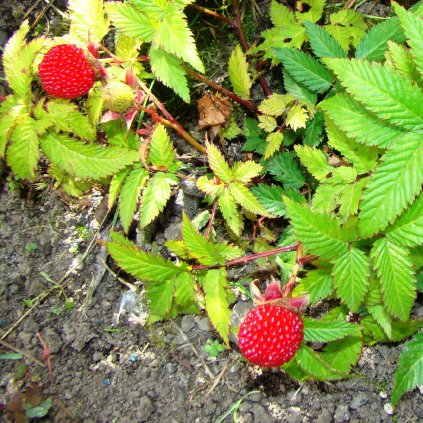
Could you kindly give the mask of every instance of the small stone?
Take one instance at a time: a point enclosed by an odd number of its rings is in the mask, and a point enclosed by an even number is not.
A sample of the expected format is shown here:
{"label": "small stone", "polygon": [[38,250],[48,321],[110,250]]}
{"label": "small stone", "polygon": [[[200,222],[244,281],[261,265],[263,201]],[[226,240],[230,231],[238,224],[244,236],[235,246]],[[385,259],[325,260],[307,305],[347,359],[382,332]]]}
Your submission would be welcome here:
{"label": "small stone", "polygon": [[143,422],[148,421],[152,414],[154,410],[154,405],[152,401],[151,401],[149,397],[144,395],[140,399],[137,406],[138,411],[137,415],[138,421]]}
{"label": "small stone", "polygon": [[201,331],[212,331],[213,329],[213,327],[211,323],[209,318],[207,316],[203,317],[198,317],[198,315],[195,319],[196,323],[197,323],[198,327]]}
{"label": "small stone", "polygon": [[272,423],[274,422],[273,418],[269,415],[265,408],[261,405],[256,403],[252,408],[252,412],[254,416],[254,422],[257,423]]}
{"label": "small stone", "polygon": [[330,423],[333,421],[333,417],[331,412],[327,409],[322,409],[317,418],[316,423]]}
{"label": "small stone", "polygon": [[54,354],[58,353],[61,349],[63,345],[63,341],[59,335],[54,329],[50,328],[49,329],[48,328],[43,336],[43,337],[49,351],[53,354]]}
{"label": "small stone", "polygon": [[368,402],[368,398],[366,394],[362,392],[360,392],[354,397],[350,405],[350,408],[354,410],[357,409]]}
{"label": "small stone", "polygon": [[379,394],[380,398],[385,399],[389,396],[388,395],[385,391],[381,391]]}
{"label": "small stone", "polygon": [[384,411],[389,415],[393,415],[394,413],[394,408],[392,404],[390,403],[385,403],[384,406]]}
{"label": "small stone", "polygon": [[98,362],[100,362],[104,357],[103,353],[98,351],[97,351],[93,353],[92,360],[97,363]]}
{"label": "small stone", "polygon": [[286,422],[289,423],[302,423],[303,420],[301,414],[301,408],[299,407],[289,407],[288,412],[290,413],[289,414],[285,419]]}
{"label": "small stone", "polygon": [[344,404],[339,404],[341,405],[338,405],[335,411],[335,416],[334,414],[335,422],[337,423],[346,422],[350,420],[350,415],[348,410],[348,406]]}
{"label": "small stone", "polygon": [[194,317],[191,315],[184,315],[181,321],[181,327],[184,333],[186,333],[193,329],[196,323]]}

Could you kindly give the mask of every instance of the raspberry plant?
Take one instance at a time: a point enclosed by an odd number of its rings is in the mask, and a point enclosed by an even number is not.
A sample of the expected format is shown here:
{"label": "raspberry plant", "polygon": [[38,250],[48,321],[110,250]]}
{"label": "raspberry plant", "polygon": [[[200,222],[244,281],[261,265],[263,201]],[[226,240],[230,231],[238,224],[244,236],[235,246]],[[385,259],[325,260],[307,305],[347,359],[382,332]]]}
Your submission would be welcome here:
{"label": "raspberry plant", "polygon": [[[181,239],[165,243],[174,259],[145,252],[121,234],[113,231],[108,252],[121,268],[145,283],[151,323],[183,313],[206,312],[225,344],[229,345],[231,308],[239,282],[229,280],[227,268],[254,261],[286,282],[281,290],[283,299],[303,306],[298,315],[287,310],[276,312],[268,333],[254,352],[279,343],[272,337],[280,315],[289,315],[303,332],[283,360],[251,360],[266,367],[280,365],[294,379],[338,380],[347,376],[358,360],[363,346],[381,342],[398,342],[418,332],[423,322],[410,317],[418,292],[423,291],[421,273],[423,223],[422,219],[423,59],[423,7],[420,2],[409,11],[393,3],[394,16],[367,31],[368,23],[356,10],[337,10],[325,17],[325,0],[300,2],[309,6],[309,11],[293,10],[272,0],[269,14],[273,27],[262,32],[262,41],[250,47],[242,30],[238,0],[233,0],[233,20],[186,1],[136,0],[127,1],[73,0],[69,1],[70,33],[53,39],[43,36],[26,42],[30,27],[26,21],[5,46],[3,57],[6,79],[12,92],[0,105],[0,153],[17,177],[36,181],[44,169],[69,195],[78,196],[99,185],[108,186],[110,211],[116,204],[124,232],[129,234],[134,215],[138,212],[141,229],[155,221],[179,186],[190,167],[182,163],[164,126],[171,128],[206,157],[207,171],[194,181],[212,208],[205,226],[183,214]],[[219,147],[209,142],[204,146],[186,132],[152,91],[156,80],[170,88],[187,104],[191,100],[188,77],[199,79],[214,89],[245,110],[228,108],[216,129],[222,141],[245,137],[243,148],[250,159],[231,164]],[[241,42],[233,48],[227,67],[232,92],[208,79],[185,14],[186,7],[214,16],[235,29]],[[422,337],[418,333],[407,345],[398,365],[392,399],[395,404],[404,392],[422,383]],[[81,51],[89,67],[85,71],[96,78],[76,93],[62,95],[72,79],[61,65],[69,59],[59,54],[49,61],[47,52],[74,49]],[[283,79],[283,91],[272,93],[263,75],[263,60],[271,64]],[[336,305],[318,319],[305,316],[305,305],[332,298]],[[259,105],[250,98],[253,85],[260,84],[266,97]],[[248,316],[241,329],[240,348],[249,360],[249,349],[243,341],[251,320]],[[44,80],[52,75],[58,79],[53,91]],[[105,45],[105,36],[113,29],[114,45]],[[227,232],[215,225],[222,217]],[[260,313],[266,306],[260,305],[250,313]],[[285,342],[273,353],[284,352]]]}

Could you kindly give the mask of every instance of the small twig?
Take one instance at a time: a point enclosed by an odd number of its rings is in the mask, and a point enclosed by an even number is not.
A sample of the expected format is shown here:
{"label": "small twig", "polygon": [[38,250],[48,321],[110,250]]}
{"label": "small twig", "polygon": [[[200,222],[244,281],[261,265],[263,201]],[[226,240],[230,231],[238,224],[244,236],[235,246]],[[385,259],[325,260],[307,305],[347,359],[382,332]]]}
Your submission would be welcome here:
{"label": "small twig", "polygon": [[0,340],[0,345],[4,346],[4,347],[17,353],[36,363],[37,364],[42,367],[45,367],[45,364],[39,360],[28,353],[3,340]]}
{"label": "small twig", "polygon": [[201,6],[194,4],[189,4],[188,7],[199,11],[202,13],[206,14],[215,18],[229,25],[230,26],[236,26],[234,22],[231,20],[220,14],[216,12]]}
{"label": "small twig", "polygon": [[217,386],[226,373],[229,367],[232,363],[234,360],[232,359],[227,361],[224,367],[215,379],[212,385],[203,398],[204,400],[207,399]]}
{"label": "small twig", "polygon": [[205,235],[206,238],[209,238],[212,228],[216,212],[218,205],[218,201],[216,200],[213,205],[210,218],[204,235]]}

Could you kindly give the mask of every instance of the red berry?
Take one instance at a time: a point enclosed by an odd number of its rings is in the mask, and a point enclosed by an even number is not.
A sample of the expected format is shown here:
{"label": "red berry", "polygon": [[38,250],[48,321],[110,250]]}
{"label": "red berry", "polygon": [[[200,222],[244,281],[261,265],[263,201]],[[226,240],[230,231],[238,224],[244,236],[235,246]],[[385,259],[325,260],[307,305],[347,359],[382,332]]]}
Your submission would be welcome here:
{"label": "red berry", "polygon": [[238,335],[240,351],[250,363],[264,367],[278,367],[291,360],[300,346],[303,339],[303,322],[297,314],[283,307],[271,304],[264,304],[253,309],[248,312],[241,325]]}
{"label": "red berry", "polygon": [[75,45],[71,44],[61,44],[53,47],[45,54],[39,66],[39,76],[43,87],[46,92],[54,97],[70,99],[76,98],[86,94],[92,88],[95,78],[95,72],[86,58],[83,50]]}

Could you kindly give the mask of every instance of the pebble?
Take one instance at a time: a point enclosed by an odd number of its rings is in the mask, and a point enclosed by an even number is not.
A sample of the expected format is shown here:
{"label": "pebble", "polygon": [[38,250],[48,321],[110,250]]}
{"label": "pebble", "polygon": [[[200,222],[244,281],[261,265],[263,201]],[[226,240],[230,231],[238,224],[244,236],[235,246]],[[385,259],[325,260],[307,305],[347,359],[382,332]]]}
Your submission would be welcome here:
{"label": "pebble", "polygon": [[385,399],[389,396],[388,395],[385,391],[381,391],[379,394],[380,398]]}
{"label": "pebble", "polygon": [[316,420],[316,423],[330,423],[333,421],[333,417],[331,412],[327,409],[322,409],[318,416]]}
{"label": "pebble", "polygon": [[153,413],[154,409],[154,405],[150,398],[148,396],[144,395],[140,399],[137,405],[138,410],[137,411],[137,417],[139,422],[143,422],[148,421],[151,416]]}
{"label": "pebble", "polygon": [[350,415],[348,410],[348,406],[344,404],[341,404],[337,406],[334,417],[336,423],[346,422],[350,420]]}
{"label": "pebble", "polygon": [[207,316],[201,317],[197,316],[195,319],[196,323],[197,323],[198,327],[201,331],[212,331],[213,329],[213,327],[210,321],[210,320]]}
{"label": "pebble", "polygon": [[193,329],[196,323],[194,318],[193,315],[184,315],[181,321],[181,329],[182,329],[184,333],[186,333]]}
{"label": "pebble", "polygon": [[350,408],[354,410],[357,409],[362,406],[368,402],[368,397],[365,393],[361,392],[355,396],[350,404]]}
{"label": "pebble", "polygon": [[93,353],[92,360],[97,363],[98,362],[100,362],[104,357],[103,353],[98,351],[97,351]]}
{"label": "pebble", "polygon": [[387,403],[385,404],[384,405],[384,411],[389,415],[393,415],[394,413],[394,408],[392,404],[391,403]]}

